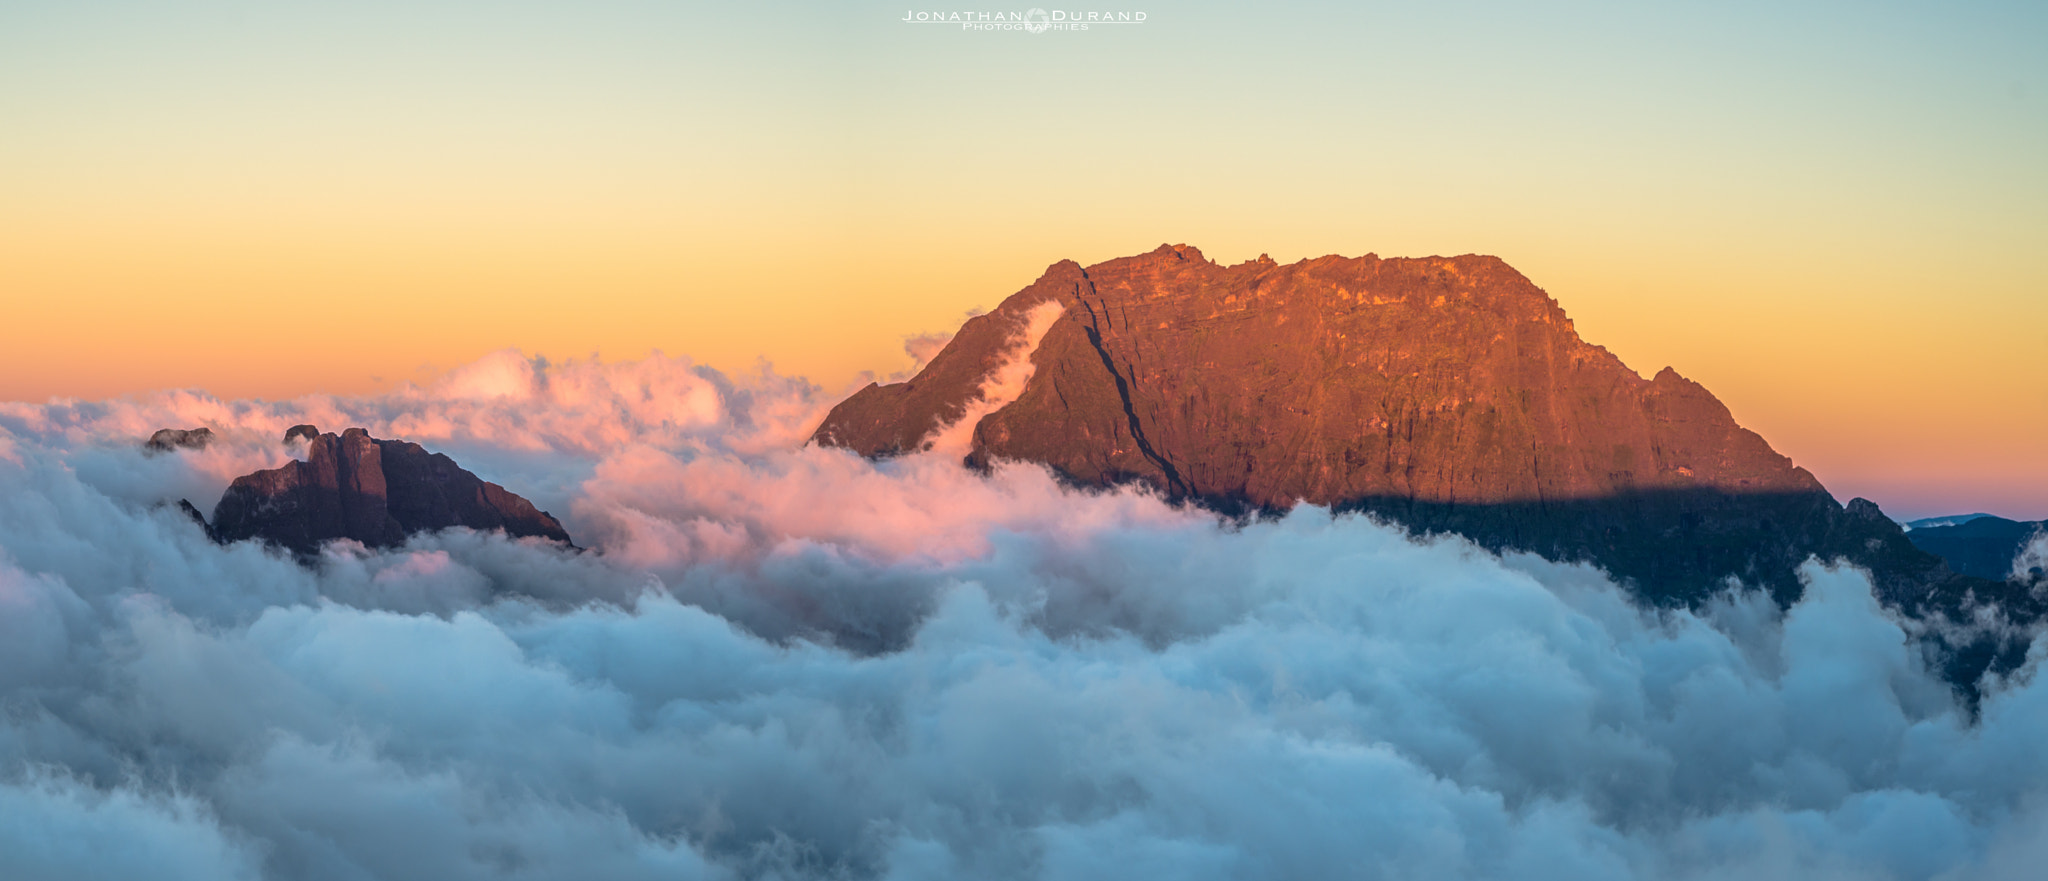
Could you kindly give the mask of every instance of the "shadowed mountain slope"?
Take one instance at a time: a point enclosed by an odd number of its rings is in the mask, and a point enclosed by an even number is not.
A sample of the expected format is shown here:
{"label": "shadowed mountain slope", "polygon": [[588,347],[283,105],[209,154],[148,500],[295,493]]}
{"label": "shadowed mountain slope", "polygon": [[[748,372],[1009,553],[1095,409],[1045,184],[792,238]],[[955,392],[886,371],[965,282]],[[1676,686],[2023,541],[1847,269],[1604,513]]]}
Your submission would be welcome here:
{"label": "shadowed mountain slope", "polygon": [[2031,541],[2048,528],[2048,521],[2016,521],[1989,515],[1970,515],[1942,525],[1918,526],[1907,533],[1909,540],[1923,550],[1942,557],[1952,569],[1961,574],[1996,580],[2006,578],[2012,574],[2016,559]]}
{"label": "shadowed mountain slope", "polygon": [[372,547],[397,546],[412,534],[458,526],[487,531],[501,530],[514,537],[540,537],[571,545],[570,537],[553,517],[522,498],[461,468],[450,458],[405,441],[373,439],[361,428],[316,435],[310,430],[289,435],[310,437],[307,459],[236,478],[217,505],[210,532],[223,544],[255,537],[307,555],[329,540],[348,538]]}

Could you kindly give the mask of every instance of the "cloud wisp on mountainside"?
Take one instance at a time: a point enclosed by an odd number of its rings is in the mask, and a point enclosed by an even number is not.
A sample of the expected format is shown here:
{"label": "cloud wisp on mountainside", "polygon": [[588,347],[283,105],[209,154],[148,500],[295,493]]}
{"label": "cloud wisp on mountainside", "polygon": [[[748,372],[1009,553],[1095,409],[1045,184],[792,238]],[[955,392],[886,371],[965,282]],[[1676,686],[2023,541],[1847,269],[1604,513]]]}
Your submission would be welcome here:
{"label": "cloud wisp on mountainside", "polygon": [[[1305,507],[1277,519],[1232,523],[1137,490],[1078,493],[1036,465],[1000,463],[984,474],[936,453],[877,462],[804,442],[833,397],[774,373],[732,378],[679,359],[560,364],[500,352],[423,389],[257,403],[176,391],[116,401],[0,405],[0,843],[0,873],[12,877],[314,878],[1883,877],[2027,877],[2048,854],[2048,760],[2037,747],[2048,691],[2029,665],[1967,713],[1857,570],[1810,563],[1794,607],[1736,588],[1695,610],[1647,609],[1600,572]],[[286,427],[360,427],[442,451],[558,515],[588,553],[462,530],[419,536],[395,551],[332,544],[312,567],[249,543],[220,547],[172,506],[187,497],[205,511],[234,475],[282,463]],[[218,435],[206,449],[145,456],[138,444],[158,427],[200,425]]]}

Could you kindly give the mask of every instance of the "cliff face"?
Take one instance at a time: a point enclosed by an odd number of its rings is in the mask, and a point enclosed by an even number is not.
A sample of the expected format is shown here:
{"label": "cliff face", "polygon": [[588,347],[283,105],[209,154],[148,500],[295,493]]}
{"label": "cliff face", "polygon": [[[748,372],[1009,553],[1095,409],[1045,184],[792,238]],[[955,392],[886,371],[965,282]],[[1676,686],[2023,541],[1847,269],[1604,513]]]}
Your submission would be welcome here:
{"label": "cliff face", "polygon": [[874,457],[911,452],[968,410],[981,378],[1004,360],[1031,307],[1057,300],[1066,310],[1030,355],[1036,371],[1019,396],[975,425],[970,462],[1011,459],[1041,462],[1076,484],[1102,486],[1133,481],[1228,512],[1283,509],[1300,501],[1379,513],[1421,530],[1455,530],[1489,545],[1599,562],[1658,598],[1695,599],[1733,575],[1785,590],[1794,590],[1793,568],[1811,553],[1882,563],[1881,588],[1906,600],[1948,576],[1887,520],[1848,513],[1807,473],[1740,424],[1708,390],[1667,368],[1647,381],[1605,350],[1581,340],[1559,305],[1514,269],[1492,257],[1397,259],[1326,257],[1283,266],[1266,259],[1222,267],[1188,246],[1164,246],[1150,253],[1086,267],[1063,261],[987,315],[974,318],[912,381],[863,389],[829,413],[814,439]]}
{"label": "cliff face", "polygon": [[258,537],[305,555],[315,552],[324,541],[348,537],[373,548],[401,545],[410,534],[456,526],[503,531],[514,537],[538,536],[570,545],[570,538],[554,518],[499,485],[481,480],[445,455],[430,453],[412,442],[373,439],[361,428],[351,428],[338,436],[331,433],[315,435],[309,443],[307,459],[237,478],[226,491],[215,512],[211,533],[223,543]]}

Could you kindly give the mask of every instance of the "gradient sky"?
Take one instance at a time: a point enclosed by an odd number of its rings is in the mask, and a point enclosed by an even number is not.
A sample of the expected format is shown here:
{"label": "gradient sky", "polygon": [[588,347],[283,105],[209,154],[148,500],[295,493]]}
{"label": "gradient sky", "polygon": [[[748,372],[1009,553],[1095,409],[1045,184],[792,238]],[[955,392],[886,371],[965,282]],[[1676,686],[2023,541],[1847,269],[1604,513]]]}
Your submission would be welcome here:
{"label": "gradient sky", "polygon": [[79,3],[0,3],[0,398],[100,397],[177,385],[234,397],[368,391],[433,374],[508,345],[553,357],[634,358],[656,349],[743,371],[762,359],[836,389],[863,371],[901,370],[905,335],[952,328],[969,308],[991,306],[1062,257],[1088,263],[1184,241],[1227,263],[1257,256],[1497,254],[1558,298],[1584,334],[1647,375],[1668,364],[1715,391],[1741,419],[1842,497],[1869,495],[1899,517],[1977,510],[2048,517],[2048,78],[2048,4],[1740,3],[1129,4],[1149,21],[1076,33],[977,33],[900,22],[907,9],[1013,9],[892,3]]}

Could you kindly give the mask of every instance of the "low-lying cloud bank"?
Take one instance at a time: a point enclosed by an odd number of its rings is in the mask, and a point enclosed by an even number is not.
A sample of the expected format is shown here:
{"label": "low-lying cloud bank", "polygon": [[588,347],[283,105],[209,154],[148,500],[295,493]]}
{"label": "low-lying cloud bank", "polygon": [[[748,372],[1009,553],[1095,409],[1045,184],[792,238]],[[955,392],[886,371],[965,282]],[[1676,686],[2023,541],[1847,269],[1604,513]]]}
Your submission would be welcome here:
{"label": "low-lying cloud bank", "polygon": [[[506,352],[432,386],[378,397],[232,403],[182,391],[101,403],[0,404],[0,876],[11,878],[1873,878],[2022,878],[2048,859],[2048,686],[2027,670],[1989,688],[1979,720],[1968,720],[1854,571],[1808,566],[1806,599],[1783,614],[1759,595],[1735,593],[1699,613],[1644,611],[1595,570],[1410,537],[1368,520],[1305,509],[1279,521],[1233,527],[1135,492],[1075,495],[1032,466],[975,475],[943,455],[875,463],[801,442],[832,396],[776,375],[730,378],[680,360],[550,365]],[[386,553],[336,545],[310,570],[251,544],[219,548],[166,503],[185,496],[207,510],[232,476],[283,461],[282,430],[300,421],[418,441],[554,511],[591,554],[453,530]],[[221,435],[207,450],[145,457],[136,445],[155,428],[204,425]]]}

